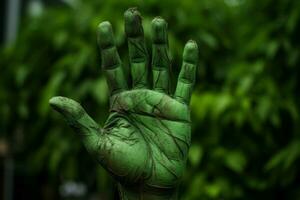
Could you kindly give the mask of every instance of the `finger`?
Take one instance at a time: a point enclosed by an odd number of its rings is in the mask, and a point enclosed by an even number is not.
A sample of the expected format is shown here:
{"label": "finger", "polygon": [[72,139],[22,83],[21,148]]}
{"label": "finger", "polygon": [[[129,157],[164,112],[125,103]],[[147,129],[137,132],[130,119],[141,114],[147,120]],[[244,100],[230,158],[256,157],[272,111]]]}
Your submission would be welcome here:
{"label": "finger", "polygon": [[117,49],[115,45],[114,37],[111,25],[109,22],[105,21],[105,22],[100,23],[98,27],[98,43],[100,47],[101,51],[101,55],[102,67],[104,69],[109,88],[112,95],[123,91],[127,89],[127,83],[122,66],[121,60],[117,51]]}
{"label": "finger", "polygon": [[98,148],[100,139],[101,139],[100,132],[100,128],[96,122],[89,116],[79,103],[71,99],[64,97],[54,97],[49,100],[49,104],[53,107],[53,109],[57,111],[63,115],[70,127],[72,127],[80,136],[87,150],[92,153],[95,153]]}
{"label": "finger", "polygon": [[125,30],[127,37],[128,41],[129,55],[131,66],[131,71],[133,86],[133,88],[146,88],[147,84],[147,80],[148,74],[147,69],[148,59],[148,55],[147,50],[145,44],[144,35],[144,31],[142,25],[142,19],[140,14],[136,8],[130,8],[124,13],[125,21]]}
{"label": "finger", "polygon": [[191,41],[188,41],[184,48],[183,55],[183,62],[181,70],[178,79],[178,81],[174,96],[174,98],[185,103],[189,104],[195,80],[196,73],[198,60],[198,49],[197,45],[195,41],[189,40]]}
{"label": "finger", "polygon": [[160,92],[169,93],[170,78],[169,77],[170,63],[171,65],[168,47],[167,25],[167,24],[165,20],[159,17],[156,17],[152,22],[152,38],[153,42],[152,51],[152,60],[153,82],[153,89]]}

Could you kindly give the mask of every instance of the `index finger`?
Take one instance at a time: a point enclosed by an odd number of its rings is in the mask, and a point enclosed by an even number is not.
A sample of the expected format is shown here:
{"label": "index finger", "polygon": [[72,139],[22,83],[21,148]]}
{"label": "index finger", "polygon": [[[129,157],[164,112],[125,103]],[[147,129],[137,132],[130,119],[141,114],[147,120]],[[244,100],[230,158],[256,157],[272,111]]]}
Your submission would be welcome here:
{"label": "index finger", "polygon": [[115,43],[114,37],[111,25],[108,21],[107,21],[100,23],[98,27],[98,42],[101,52],[101,63],[103,70],[104,68],[105,75],[107,80],[111,95],[115,94],[116,93],[121,92],[127,89],[127,82],[123,71],[122,64],[121,60],[116,48]]}

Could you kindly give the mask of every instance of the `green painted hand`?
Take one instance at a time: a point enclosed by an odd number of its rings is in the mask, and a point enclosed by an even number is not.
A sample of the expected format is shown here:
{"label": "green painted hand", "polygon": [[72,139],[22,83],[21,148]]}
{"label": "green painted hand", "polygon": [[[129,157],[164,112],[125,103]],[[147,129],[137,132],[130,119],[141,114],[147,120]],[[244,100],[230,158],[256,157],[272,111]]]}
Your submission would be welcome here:
{"label": "green painted hand", "polygon": [[127,87],[127,77],[123,74],[122,64],[115,45],[112,29],[109,22],[102,22],[98,28],[98,41],[101,51],[102,65],[110,90],[110,115],[102,129],[86,112],[79,103],[64,97],[53,97],[50,101],[51,106],[65,117],[69,124],[81,137],[86,148],[117,181],[120,193],[121,199],[142,199],[146,200],[155,199],[177,199],[177,188],[185,167],[188,151],[190,145],[191,125],[189,103],[194,83],[198,58],[198,48],[194,41],[187,42],[183,54],[183,63],[174,94],[169,94],[170,82],[169,72],[170,62],[168,49],[167,24],[162,18],[155,18],[152,22],[152,60],[151,64],[152,76],[152,84],[148,84],[148,65],[149,61],[144,39],[144,33],[139,12],[135,9],[130,9],[125,12],[125,30],[128,40],[132,81],[132,90]]}

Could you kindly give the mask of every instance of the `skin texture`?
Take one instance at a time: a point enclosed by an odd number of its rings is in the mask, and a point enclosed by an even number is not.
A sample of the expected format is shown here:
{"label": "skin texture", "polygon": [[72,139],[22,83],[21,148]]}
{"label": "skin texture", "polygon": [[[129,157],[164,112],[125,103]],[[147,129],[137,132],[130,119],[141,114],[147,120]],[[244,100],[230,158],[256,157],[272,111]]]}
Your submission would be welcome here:
{"label": "skin texture", "polygon": [[[69,124],[81,138],[87,150],[115,179],[118,183],[119,193],[122,200],[155,200],[178,199],[177,191],[180,180],[185,168],[191,137],[191,125],[189,104],[195,79],[198,57],[198,47],[194,41],[188,41],[184,48],[182,66],[174,94],[170,94],[170,77],[169,73],[171,64],[168,49],[167,24],[164,19],[157,17],[152,22],[152,58],[150,62],[145,45],[141,16],[136,9],[132,8],[125,11],[125,30],[128,41],[132,86],[128,86],[127,81],[130,77],[125,77],[122,64],[116,48],[112,28],[110,22],[103,22],[97,27],[98,43],[101,50],[102,67],[104,71],[110,91],[110,114],[103,128],[96,123],[76,101],[63,97],[53,97],[50,101],[50,105],[57,111],[62,114]],[[148,79],[152,75],[152,82]]]}

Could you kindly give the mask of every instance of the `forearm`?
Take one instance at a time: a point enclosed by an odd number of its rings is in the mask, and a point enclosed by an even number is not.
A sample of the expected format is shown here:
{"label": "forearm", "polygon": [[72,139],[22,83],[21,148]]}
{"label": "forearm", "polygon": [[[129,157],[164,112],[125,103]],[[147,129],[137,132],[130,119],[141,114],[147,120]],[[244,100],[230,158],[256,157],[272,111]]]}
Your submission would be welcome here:
{"label": "forearm", "polygon": [[145,187],[141,185],[139,186],[126,186],[119,184],[118,185],[119,195],[121,200],[178,200],[178,193],[176,188],[169,189],[163,188],[155,188]]}

